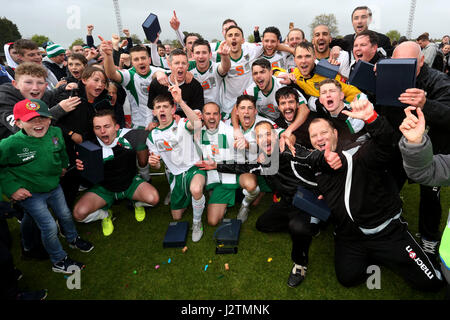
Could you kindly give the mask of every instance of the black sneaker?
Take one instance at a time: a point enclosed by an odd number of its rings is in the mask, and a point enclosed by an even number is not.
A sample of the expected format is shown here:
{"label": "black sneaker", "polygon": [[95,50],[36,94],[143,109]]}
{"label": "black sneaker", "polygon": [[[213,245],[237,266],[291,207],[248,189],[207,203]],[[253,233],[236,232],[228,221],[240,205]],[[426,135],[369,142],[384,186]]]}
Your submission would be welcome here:
{"label": "black sneaker", "polygon": [[293,288],[298,286],[305,278],[307,267],[302,266],[294,263],[294,265],[287,282],[288,286]]}
{"label": "black sneaker", "polygon": [[44,300],[47,296],[47,290],[45,289],[42,290],[25,292],[21,292],[16,296],[17,300]]}
{"label": "black sneaker", "polygon": [[69,271],[69,269],[75,269],[72,267],[76,267],[80,270],[84,269],[85,267],[84,263],[77,262],[71,259],[67,256],[64,259],[54,264],[53,263],[52,269],[55,273],[56,272],[67,274],[71,274],[75,272],[75,270]]}
{"label": "black sneaker", "polygon": [[83,252],[90,252],[94,247],[91,243],[82,239],[78,236],[77,237],[74,241],[69,244],[69,247],[78,249]]}
{"label": "black sneaker", "polygon": [[421,240],[421,246],[424,252],[428,257],[435,267],[439,265],[438,252],[439,245],[439,241],[429,241],[422,237]]}

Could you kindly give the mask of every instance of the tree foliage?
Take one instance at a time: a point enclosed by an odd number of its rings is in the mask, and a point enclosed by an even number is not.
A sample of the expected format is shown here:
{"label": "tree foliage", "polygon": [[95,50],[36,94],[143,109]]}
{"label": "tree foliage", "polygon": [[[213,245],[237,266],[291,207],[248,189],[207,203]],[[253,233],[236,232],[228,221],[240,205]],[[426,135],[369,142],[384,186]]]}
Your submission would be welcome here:
{"label": "tree foliage", "polygon": [[34,34],[31,38],[31,40],[35,42],[38,46],[42,46],[45,42],[51,41],[50,40],[47,36],[43,35]]}
{"label": "tree foliage", "polygon": [[136,34],[131,34],[130,36],[131,40],[132,38],[133,44],[134,45],[142,44],[142,42],[138,35]]}
{"label": "tree foliage", "polygon": [[323,14],[316,16],[310,25],[309,25],[311,29],[311,39],[312,37],[314,28],[319,25],[322,24],[328,26],[330,33],[332,37],[336,37],[339,33],[337,25],[337,20],[334,14]]}
{"label": "tree foliage", "polygon": [[85,43],[82,38],[78,38],[74,40],[70,46],[71,49],[74,45],[84,45]]}
{"label": "tree foliage", "polygon": [[385,34],[387,35],[385,36],[389,37],[391,42],[396,41],[398,41],[401,36],[400,32],[399,32],[396,30],[391,30]]}
{"label": "tree foliage", "polygon": [[0,20],[0,44],[1,48],[0,49],[3,53],[3,48],[5,43],[13,42],[23,37],[21,35],[16,24],[9,20],[5,17],[1,17]]}

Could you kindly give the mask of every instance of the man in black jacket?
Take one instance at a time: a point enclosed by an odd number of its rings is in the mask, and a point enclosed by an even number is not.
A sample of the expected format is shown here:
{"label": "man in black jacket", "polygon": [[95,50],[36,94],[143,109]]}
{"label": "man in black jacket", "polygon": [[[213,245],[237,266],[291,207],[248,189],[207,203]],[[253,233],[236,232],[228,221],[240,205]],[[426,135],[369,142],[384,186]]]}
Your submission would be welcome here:
{"label": "man in black jacket", "polygon": [[[343,50],[350,52],[353,52],[353,47],[354,41],[357,35],[365,30],[367,31],[372,18],[372,11],[366,6],[361,6],[355,8],[352,13],[351,17],[353,26],[355,33],[346,35],[343,39],[334,39],[329,47],[338,46]],[[386,35],[376,32],[375,32],[378,38],[378,46],[379,50],[383,52],[384,55],[390,57],[392,54],[393,48],[390,39]]]}
{"label": "man in black jacket", "polygon": [[[393,153],[392,135],[394,130],[385,119],[377,114],[368,100],[362,100],[351,103],[351,111],[343,111],[347,116],[363,120],[372,139],[361,144],[356,144],[351,148],[346,145],[346,150],[338,151],[343,166],[337,170],[330,170],[321,152],[318,156],[310,156],[308,162],[316,173],[318,186],[332,212],[331,219],[335,227],[335,270],[339,282],[345,286],[353,286],[363,282],[367,277],[367,268],[374,264],[382,264],[397,272],[415,287],[422,290],[439,290],[443,282],[440,274],[408,231],[407,225],[401,217],[402,205],[394,180],[386,168],[391,160]],[[337,134],[325,120],[319,119],[311,123],[309,130],[312,145],[319,150],[325,150],[326,145],[330,146],[331,151],[339,150]]]}
{"label": "man in black jacket", "polygon": [[[431,68],[424,63],[424,57],[418,44],[411,41],[401,43],[394,51],[392,59],[407,58],[417,58],[417,70],[416,87],[408,89],[400,95],[399,99],[402,103],[416,107],[421,108],[424,114],[429,129],[428,133],[433,145],[433,150],[435,154],[450,154],[450,145],[447,140],[450,136],[450,79],[443,73]],[[420,190],[421,194],[419,212],[419,232],[421,236],[422,247],[433,260],[437,260],[437,250],[441,234],[439,228],[442,212],[440,201],[440,186],[430,187],[420,185]],[[396,129],[401,123],[402,119],[400,117],[397,122],[393,125]],[[397,143],[401,135],[400,131],[396,130]],[[401,156],[399,165],[402,168]]]}

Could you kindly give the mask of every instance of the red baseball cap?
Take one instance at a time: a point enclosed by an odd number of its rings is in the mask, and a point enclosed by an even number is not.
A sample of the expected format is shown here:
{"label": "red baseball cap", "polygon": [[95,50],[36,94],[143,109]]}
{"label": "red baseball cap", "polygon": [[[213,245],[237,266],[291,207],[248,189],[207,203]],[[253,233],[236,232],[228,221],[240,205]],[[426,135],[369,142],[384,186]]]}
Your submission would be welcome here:
{"label": "red baseball cap", "polygon": [[44,101],[37,99],[26,99],[22,100],[15,104],[13,111],[14,117],[16,121],[19,120],[26,122],[32,119],[32,118],[40,116],[45,117],[52,118],[50,112],[49,114],[48,105]]}

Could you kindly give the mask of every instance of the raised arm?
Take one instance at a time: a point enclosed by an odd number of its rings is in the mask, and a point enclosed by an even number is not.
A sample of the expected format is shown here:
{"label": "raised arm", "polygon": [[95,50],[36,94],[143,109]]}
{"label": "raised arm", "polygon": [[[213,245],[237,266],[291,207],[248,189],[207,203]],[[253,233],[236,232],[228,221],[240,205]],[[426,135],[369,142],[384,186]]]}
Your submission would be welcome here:
{"label": "raised arm", "polygon": [[199,118],[196,112],[189,107],[182,98],[182,92],[180,88],[179,87],[178,82],[175,77],[175,85],[173,85],[169,86],[169,90],[172,96],[175,103],[179,104],[183,111],[186,115],[189,121],[188,125],[189,129],[196,131],[197,130],[201,129],[202,125],[202,121]]}
{"label": "raised arm", "polygon": [[[425,133],[425,118],[421,109],[410,106],[405,109],[406,116],[399,128],[403,135],[399,143],[399,147],[402,154],[404,167],[408,177],[418,183],[432,186],[441,185],[450,185],[450,155],[434,155],[430,138]],[[414,109],[417,113],[417,117],[411,113]]]}
{"label": "raised arm", "polygon": [[184,35],[180,32],[179,28],[180,26],[180,22],[176,14],[175,9],[173,12],[173,15],[170,21],[170,25],[174,30],[176,34],[177,38],[182,46],[185,47],[184,42]]}
{"label": "raised arm", "polygon": [[104,66],[105,72],[108,78],[116,82],[121,83],[122,78],[116,67],[114,63],[113,56],[113,48],[112,41],[108,41],[104,40],[100,35],[99,38],[101,41],[100,47],[100,51],[102,55],[104,58]]}
{"label": "raised arm", "polygon": [[230,53],[231,47],[225,42],[227,41],[223,41],[220,45],[217,51],[217,52],[221,57],[221,62],[218,68],[218,71],[221,76],[225,76],[227,74],[231,67]]}

